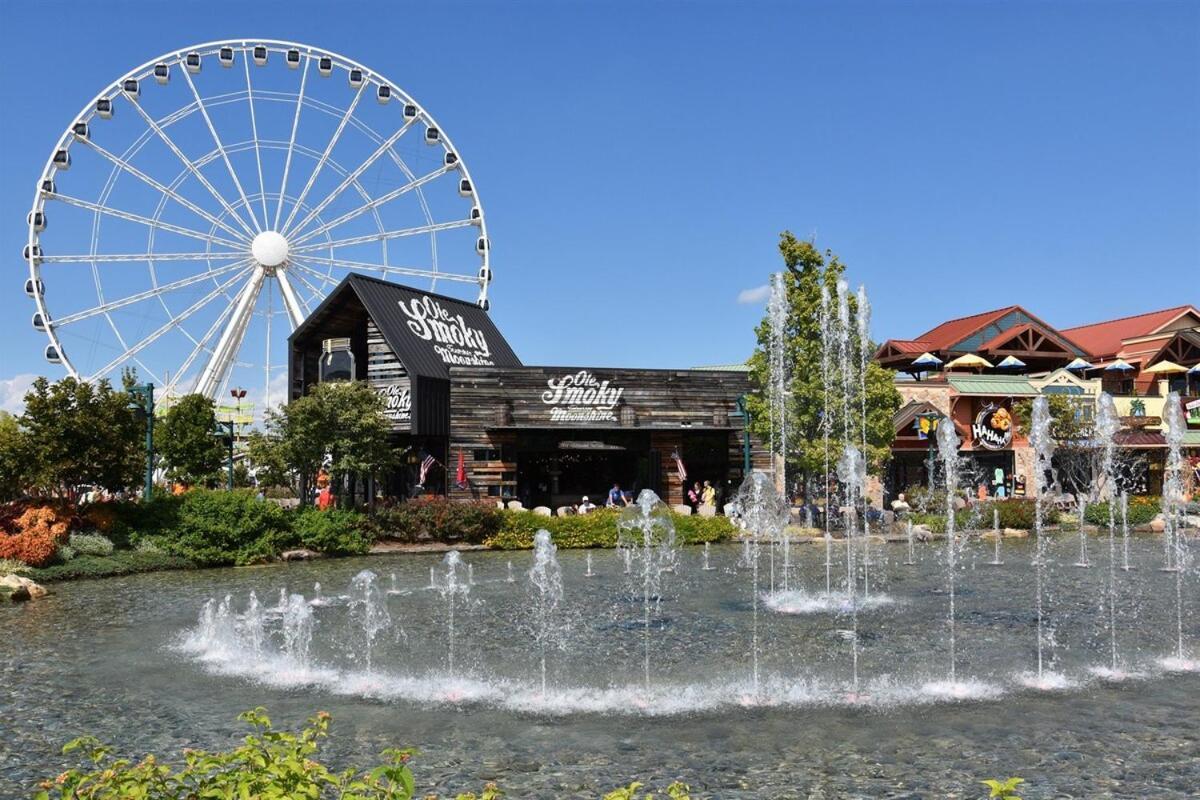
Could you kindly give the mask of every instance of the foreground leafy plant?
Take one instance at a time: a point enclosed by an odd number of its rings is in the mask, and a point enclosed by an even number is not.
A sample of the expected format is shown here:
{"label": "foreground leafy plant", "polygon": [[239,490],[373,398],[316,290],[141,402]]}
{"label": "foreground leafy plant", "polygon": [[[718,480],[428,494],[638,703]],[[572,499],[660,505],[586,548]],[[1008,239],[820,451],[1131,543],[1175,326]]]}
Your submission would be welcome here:
{"label": "foreground leafy plant", "polygon": [[[654,800],[655,795],[651,793],[639,796],[639,792],[643,787],[643,783],[634,781],[627,786],[619,788],[604,795],[603,800]],[[690,787],[681,782],[675,781],[664,790],[667,800],[690,800]]]}
{"label": "foreground leafy plant", "polygon": [[1021,777],[1011,777],[1003,781],[992,779],[988,779],[981,782],[990,789],[989,798],[1000,798],[1003,800],[1022,800],[1016,793],[1017,788],[1020,784],[1026,782]]}

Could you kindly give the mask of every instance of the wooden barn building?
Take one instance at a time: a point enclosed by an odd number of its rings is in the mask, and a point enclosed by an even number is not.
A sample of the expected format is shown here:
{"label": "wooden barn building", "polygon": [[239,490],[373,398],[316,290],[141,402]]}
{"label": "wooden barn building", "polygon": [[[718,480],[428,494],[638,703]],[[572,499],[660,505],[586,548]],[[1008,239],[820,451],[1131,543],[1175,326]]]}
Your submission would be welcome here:
{"label": "wooden barn building", "polygon": [[769,469],[768,448],[746,432],[739,401],[751,388],[747,372],[711,369],[672,370],[523,365],[486,312],[469,302],[351,273],[289,338],[290,397],[295,399],[322,380],[363,380],[383,396],[403,465],[376,487],[376,495],[402,498],[423,492],[449,495],[453,499],[519,500],[527,507],[577,505],[585,495],[601,506],[614,483],[630,494],[649,487],[672,505],[686,502],[681,465],[688,483],[708,480],[727,499],[748,469]]}

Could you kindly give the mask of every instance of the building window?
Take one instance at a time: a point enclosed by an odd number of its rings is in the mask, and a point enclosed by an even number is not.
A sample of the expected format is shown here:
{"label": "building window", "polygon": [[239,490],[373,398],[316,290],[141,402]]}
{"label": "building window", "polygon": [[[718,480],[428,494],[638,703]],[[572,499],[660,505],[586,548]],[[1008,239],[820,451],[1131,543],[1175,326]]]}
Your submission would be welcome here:
{"label": "building window", "polygon": [[487,495],[490,497],[497,497],[501,496],[501,486],[497,485],[491,485],[487,487]]}
{"label": "building window", "polygon": [[349,381],[355,379],[355,359],[350,347],[350,338],[325,339],[322,343],[322,353],[319,363],[319,382],[336,381]]}
{"label": "building window", "polygon": [[473,452],[473,459],[477,462],[499,461],[503,460],[501,449],[475,449]]}

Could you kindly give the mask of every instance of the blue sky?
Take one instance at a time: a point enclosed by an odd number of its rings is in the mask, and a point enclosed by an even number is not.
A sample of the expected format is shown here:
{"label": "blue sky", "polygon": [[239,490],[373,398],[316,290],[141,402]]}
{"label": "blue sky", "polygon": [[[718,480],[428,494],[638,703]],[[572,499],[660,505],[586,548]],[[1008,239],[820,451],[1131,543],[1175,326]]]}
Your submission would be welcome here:
{"label": "blue sky", "polygon": [[392,78],[436,115],[470,165],[488,215],[495,275],[492,314],[526,363],[673,367],[741,361],[749,353],[763,302],[741,302],[777,268],[776,235],[786,228],[838,252],[873,298],[875,337],[912,336],[946,318],[1017,302],[1061,327],[1199,300],[1200,221],[1200,5],[1193,3],[753,3],[400,3],[213,2],[2,4],[7,69],[0,72],[0,175],[0,251],[7,255],[9,280],[0,296],[0,405],[11,408],[31,374],[61,375],[40,356],[46,339],[32,330],[20,255],[32,190],[53,142],[104,83],[163,52],[212,39],[258,36],[299,41],[344,53]]}

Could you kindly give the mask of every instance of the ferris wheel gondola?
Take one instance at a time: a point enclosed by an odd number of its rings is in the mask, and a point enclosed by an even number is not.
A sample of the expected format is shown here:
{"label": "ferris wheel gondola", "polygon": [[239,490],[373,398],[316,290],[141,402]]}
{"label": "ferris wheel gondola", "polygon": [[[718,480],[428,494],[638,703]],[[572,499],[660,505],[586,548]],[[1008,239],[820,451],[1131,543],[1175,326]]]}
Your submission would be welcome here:
{"label": "ferris wheel gondola", "polygon": [[[33,327],[48,336],[45,357],[80,379],[116,378],[127,367],[170,391],[219,396],[230,383],[254,384],[239,372],[258,371],[266,403],[282,400],[286,389],[286,336],[351,271],[467,295],[486,310],[492,273],[485,218],[476,185],[458,151],[428,111],[385,76],[336,53],[284,40],[238,40],[209,43],[160,55],[111,82],[75,116],[50,153],[27,218],[25,291],[34,303]],[[321,80],[344,72],[344,82]],[[223,69],[202,70],[206,59]]]}

